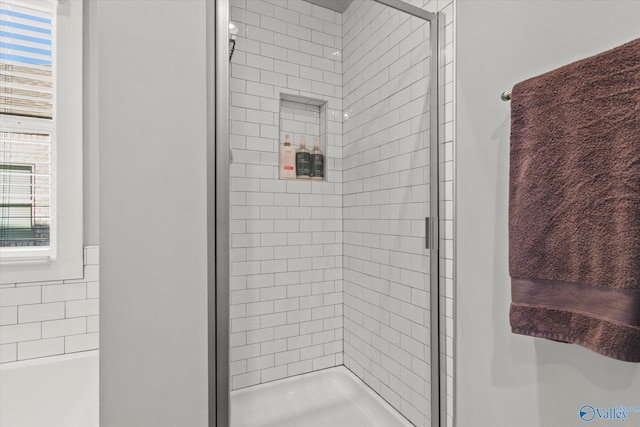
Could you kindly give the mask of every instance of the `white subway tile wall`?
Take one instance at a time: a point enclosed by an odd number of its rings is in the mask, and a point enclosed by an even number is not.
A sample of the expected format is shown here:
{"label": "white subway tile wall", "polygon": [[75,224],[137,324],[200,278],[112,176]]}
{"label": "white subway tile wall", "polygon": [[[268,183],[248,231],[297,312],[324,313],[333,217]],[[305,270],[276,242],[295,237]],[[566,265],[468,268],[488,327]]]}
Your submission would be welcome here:
{"label": "white subway tile wall", "polygon": [[[231,388],[236,389],[342,364],[342,90],[342,14],[301,1],[231,0],[231,19],[238,29],[235,52],[231,64],[231,126],[230,139],[234,160],[231,171]],[[313,144],[312,135],[326,134],[326,181],[278,180],[278,152],[284,133],[290,133],[292,145],[297,148],[300,136],[305,135],[308,147]],[[327,102],[327,126],[326,133],[314,108],[302,109],[280,98],[284,94],[300,96]]]}
{"label": "white subway tile wall", "polygon": [[0,285],[0,363],[5,363],[29,359],[90,350],[98,349],[98,331],[99,248],[94,246],[84,248],[84,279],[47,282],[21,283]]}
{"label": "white subway tile wall", "polygon": [[[238,28],[236,48],[231,66],[231,142],[235,162],[231,167],[232,298],[231,375],[234,389],[344,363],[417,425],[426,425],[429,418],[428,304],[428,256],[423,247],[424,221],[429,209],[429,157],[428,146],[429,24],[367,0],[355,0],[343,15],[299,0],[231,0],[231,18]],[[446,347],[448,398],[447,405],[448,423],[452,424],[453,344],[453,0],[411,0],[412,6],[445,12],[444,122],[441,126],[441,232],[444,320],[447,336]],[[278,148],[284,132],[306,134],[317,131],[315,118],[298,117],[279,100],[282,93],[328,101],[327,158],[327,182],[278,181]]]}
{"label": "white subway tile wall", "polygon": [[418,427],[430,424],[430,394],[429,251],[424,247],[425,217],[429,216],[429,123],[430,23],[380,4],[355,0],[343,15],[343,73],[345,120],[343,124],[344,229],[344,360],[347,367]]}
{"label": "white subway tile wall", "polygon": [[454,122],[454,65],[454,10],[455,4],[454,0],[437,0],[438,8],[444,21],[444,46],[443,63],[440,70],[444,75],[441,90],[445,93],[439,107],[443,110],[444,123],[440,129],[441,140],[439,166],[441,175],[440,190],[439,194],[440,198],[440,286],[441,298],[440,307],[444,307],[440,322],[444,325],[445,345],[441,350],[441,357],[444,361],[446,373],[446,418],[447,426],[453,427],[454,401],[454,339],[455,335],[454,312],[455,285],[454,274],[454,200],[455,154]]}

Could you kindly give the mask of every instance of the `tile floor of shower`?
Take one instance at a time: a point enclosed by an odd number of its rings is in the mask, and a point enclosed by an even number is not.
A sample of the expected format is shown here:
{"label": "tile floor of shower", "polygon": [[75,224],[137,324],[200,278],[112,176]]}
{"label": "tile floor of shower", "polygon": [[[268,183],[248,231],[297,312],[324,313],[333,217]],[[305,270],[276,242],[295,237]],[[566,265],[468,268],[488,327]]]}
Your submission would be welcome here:
{"label": "tile floor of shower", "polygon": [[344,366],[340,366],[245,388],[231,392],[231,427],[237,427],[407,427],[414,426]]}

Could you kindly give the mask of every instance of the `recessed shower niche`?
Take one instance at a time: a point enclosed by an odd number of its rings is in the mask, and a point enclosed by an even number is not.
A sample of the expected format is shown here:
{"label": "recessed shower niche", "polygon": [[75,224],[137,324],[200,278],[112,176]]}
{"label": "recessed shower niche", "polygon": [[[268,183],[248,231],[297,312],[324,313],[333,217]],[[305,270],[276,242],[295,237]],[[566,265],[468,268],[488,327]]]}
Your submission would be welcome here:
{"label": "recessed shower niche", "polygon": [[[317,140],[319,150],[322,154],[322,176],[312,173],[311,179],[318,181],[327,181],[327,101],[304,96],[281,93],[279,105],[279,150],[281,150],[284,143],[288,140],[294,153],[304,144],[312,154]],[[283,170],[283,156],[279,155],[279,170]],[[280,179],[297,179],[294,177],[288,178],[280,174]]]}

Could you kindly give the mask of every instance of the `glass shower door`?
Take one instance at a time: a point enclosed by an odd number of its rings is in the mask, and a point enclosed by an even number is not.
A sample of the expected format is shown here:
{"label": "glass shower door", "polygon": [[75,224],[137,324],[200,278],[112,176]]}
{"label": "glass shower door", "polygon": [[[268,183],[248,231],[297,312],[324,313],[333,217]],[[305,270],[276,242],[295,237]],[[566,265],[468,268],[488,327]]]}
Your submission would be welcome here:
{"label": "glass shower door", "polygon": [[[229,168],[230,242],[229,265],[229,386],[232,404],[231,425],[242,425],[242,416],[255,411],[265,420],[267,412],[250,393],[273,385],[287,396],[306,393],[294,385],[296,379],[339,368],[353,377],[356,383],[402,418],[418,426],[437,425],[439,388],[438,356],[437,295],[432,298],[433,274],[437,291],[437,84],[434,36],[435,15],[402,2],[352,0],[342,13],[302,1],[283,3],[264,0],[229,0],[233,54],[229,68],[229,144],[234,156]],[[324,173],[322,179],[282,178],[280,152],[286,138],[299,153],[302,140],[311,146],[316,139],[324,157]],[[283,418],[272,425],[285,425],[288,418],[300,420],[317,416],[317,411],[305,414],[284,397],[271,405]],[[308,402],[333,394],[317,385]],[[328,412],[339,412],[334,405]]]}

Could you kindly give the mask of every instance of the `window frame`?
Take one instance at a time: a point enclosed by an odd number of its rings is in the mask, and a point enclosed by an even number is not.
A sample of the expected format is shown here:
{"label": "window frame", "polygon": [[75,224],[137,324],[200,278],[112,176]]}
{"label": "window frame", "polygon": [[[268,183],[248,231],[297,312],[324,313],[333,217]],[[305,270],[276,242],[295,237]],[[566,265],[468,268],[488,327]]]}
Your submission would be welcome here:
{"label": "window frame", "polygon": [[[57,259],[57,229],[56,225],[57,221],[57,189],[53,187],[57,185],[57,172],[56,145],[54,141],[56,137],[56,131],[55,114],[54,121],[46,121],[50,119],[7,115],[0,114],[1,120],[0,131],[17,133],[40,132],[50,134],[51,142],[51,149],[49,154],[51,163],[50,168],[51,203],[52,207],[49,214],[50,222],[50,245],[46,247],[31,246],[25,247],[0,247],[0,265],[4,274],[5,266],[9,265],[13,263],[46,262]],[[5,283],[1,276],[0,283]]]}
{"label": "window frame", "polygon": [[[83,0],[57,1],[55,37],[54,44],[56,51],[54,123],[54,133],[56,142],[52,146],[52,185],[56,185],[54,207],[51,212],[51,237],[55,245],[53,254],[35,254],[38,250],[31,250],[31,256],[9,257],[0,257],[0,284],[77,279],[83,277],[83,153]],[[32,122],[28,125],[38,126],[36,118],[2,115],[2,128],[16,131],[25,130],[21,123]]]}

